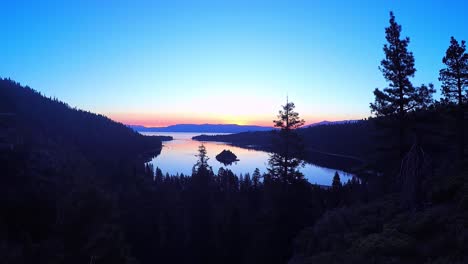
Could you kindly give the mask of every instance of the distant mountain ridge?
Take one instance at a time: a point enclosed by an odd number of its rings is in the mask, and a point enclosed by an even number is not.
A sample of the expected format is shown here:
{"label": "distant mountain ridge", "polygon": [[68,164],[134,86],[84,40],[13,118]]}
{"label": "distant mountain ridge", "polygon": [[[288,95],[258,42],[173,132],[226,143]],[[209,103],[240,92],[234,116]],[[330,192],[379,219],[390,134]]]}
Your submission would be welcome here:
{"label": "distant mountain ridge", "polygon": [[270,131],[274,129],[271,127],[252,125],[223,124],[178,124],[165,127],[147,127],[139,125],[129,125],[129,127],[139,132],[189,132],[212,133],[238,133],[252,131]]}
{"label": "distant mountain ridge", "polygon": [[[178,124],[165,127],[147,127],[140,125],[129,125],[127,126],[138,132],[189,132],[212,133],[238,133],[247,132],[266,131],[270,131],[276,128],[271,127],[252,125],[223,124]],[[344,124],[349,123],[354,123],[360,120],[353,120],[331,121],[324,120],[324,121],[319,122],[305,126],[302,128],[312,127],[322,125]]]}

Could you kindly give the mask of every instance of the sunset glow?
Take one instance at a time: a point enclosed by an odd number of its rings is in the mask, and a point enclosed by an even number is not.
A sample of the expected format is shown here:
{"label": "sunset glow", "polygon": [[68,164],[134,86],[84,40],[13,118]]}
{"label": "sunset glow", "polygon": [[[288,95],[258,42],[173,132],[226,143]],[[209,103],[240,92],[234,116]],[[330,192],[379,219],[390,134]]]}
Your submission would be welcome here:
{"label": "sunset glow", "polygon": [[[466,28],[450,26],[466,24],[459,21],[467,16],[455,14],[464,9],[450,10],[442,8],[442,1],[424,5],[402,1],[362,1],[358,2],[336,1],[202,1],[139,1],[131,5],[116,0],[112,5],[99,1],[55,2],[22,4],[22,1],[7,1],[4,7],[6,11],[0,19],[3,37],[9,41],[0,42],[0,48],[3,52],[0,73],[36,89],[45,95],[59,98],[72,106],[103,114],[123,123],[150,126],[163,126],[179,123],[229,123],[271,125],[279,107],[284,104],[287,95],[296,104],[297,110],[309,124],[324,120],[361,119],[370,116],[368,104],[373,100],[372,89],[386,85],[377,67],[382,57],[382,46],[385,40],[382,29],[388,24],[388,10],[394,10],[403,26],[403,34],[411,36],[410,50],[415,52],[417,71],[414,84],[432,82],[438,87],[438,70],[442,67],[441,56],[428,56],[432,54],[443,54],[450,36],[455,35],[462,39],[468,39]],[[437,19],[415,19],[415,14],[420,14]]]}
{"label": "sunset glow", "polygon": [[105,263],[238,264],[383,263],[468,264],[468,0],[89,0],[63,1],[2,0],[0,20],[0,194],[0,263]]}
{"label": "sunset glow", "polygon": [[[131,114],[127,113],[103,113],[107,116],[112,119],[125,124],[134,125],[134,124],[149,127],[163,127],[178,124],[227,124],[250,125],[273,126],[273,121],[276,117],[276,113],[268,116],[257,116],[254,118],[247,116],[234,117],[230,116],[223,117],[223,116],[216,117],[216,116],[207,117],[201,116],[173,116],[175,115],[163,116],[156,113],[152,114],[142,113],[135,113]],[[332,117],[328,116],[310,116],[304,115],[304,119],[306,120],[306,124],[311,124],[326,120],[328,121],[353,120],[354,116],[350,115],[344,115]]]}

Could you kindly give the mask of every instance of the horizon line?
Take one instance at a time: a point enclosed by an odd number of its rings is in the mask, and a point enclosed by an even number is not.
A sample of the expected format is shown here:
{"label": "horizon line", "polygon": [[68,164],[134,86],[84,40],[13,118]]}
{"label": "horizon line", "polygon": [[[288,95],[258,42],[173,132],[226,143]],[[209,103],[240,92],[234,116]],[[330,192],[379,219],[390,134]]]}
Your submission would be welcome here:
{"label": "horizon line", "polygon": [[[266,125],[252,124],[247,124],[225,123],[177,123],[164,126],[145,125],[132,123],[132,124],[121,122],[123,124],[127,126],[138,126],[146,128],[166,128],[171,126],[184,125],[193,125],[197,126],[208,125],[234,125],[243,127],[250,126],[252,126],[274,128],[274,125],[270,126]],[[317,124],[328,122],[332,123],[339,122],[356,121],[365,120],[363,119],[345,119],[343,120],[336,120],[332,121],[328,120],[324,120],[303,125],[302,127],[305,127]]]}

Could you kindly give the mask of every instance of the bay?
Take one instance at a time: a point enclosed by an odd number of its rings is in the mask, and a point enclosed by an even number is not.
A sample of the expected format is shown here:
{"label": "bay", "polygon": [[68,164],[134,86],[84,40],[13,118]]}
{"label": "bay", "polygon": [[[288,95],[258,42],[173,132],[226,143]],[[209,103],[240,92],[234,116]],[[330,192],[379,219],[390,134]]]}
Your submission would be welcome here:
{"label": "bay", "polygon": [[[174,140],[163,142],[163,147],[161,153],[150,161],[154,168],[160,168],[164,175],[167,173],[171,175],[182,174],[187,175],[191,175],[193,166],[197,160],[198,147],[202,144],[206,147],[209,159],[208,163],[216,174],[221,167],[229,169],[239,176],[240,174],[253,173],[257,167],[261,173],[267,172],[269,153],[262,151],[242,148],[230,145],[223,142],[202,142],[191,139],[194,137],[203,133],[195,133],[173,132],[169,133],[155,132],[145,132],[144,135],[151,135],[172,136]],[[307,163],[304,167],[300,168],[306,179],[311,183],[322,185],[331,185],[333,177],[337,170],[343,183],[352,178],[352,174],[330,168],[321,167],[311,163]],[[225,149],[231,151],[237,156],[239,160],[231,165],[226,166],[215,159],[215,156]],[[222,134],[223,133],[215,133],[211,135]]]}

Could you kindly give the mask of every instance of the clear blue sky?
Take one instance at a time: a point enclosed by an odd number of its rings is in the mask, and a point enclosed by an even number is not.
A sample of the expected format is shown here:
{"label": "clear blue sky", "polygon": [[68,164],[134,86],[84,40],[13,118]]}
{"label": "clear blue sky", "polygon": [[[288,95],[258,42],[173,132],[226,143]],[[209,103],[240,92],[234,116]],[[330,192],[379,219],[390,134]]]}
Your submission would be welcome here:
{"label": "clear blue sky", "polygon": [[287,94],[296,104],[298,112],[310,123],[321,120],[360,119],[370,115],[368,104],[373,100],[372,89],[386,85],[378,67],[383,55],[382,47],[385,42],[384,28],[388,25],[389,11],[394,10],[397,20],[403,27],[403,35],[411,38],[409,49],[414,52],[417,71],[413,84],[433,82],[439,90],[438,72],[442,65],[441,61],[452,35],[459,39],[468,39],[468,1],[253,1],[93,1],[2,1],[0,21],[0,77],[9,77],[46,95],[57,97],[73,106],[107,115],[122,122],[149,125],[164,125],[174,123],[247,123],[270,124]]}

